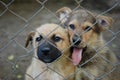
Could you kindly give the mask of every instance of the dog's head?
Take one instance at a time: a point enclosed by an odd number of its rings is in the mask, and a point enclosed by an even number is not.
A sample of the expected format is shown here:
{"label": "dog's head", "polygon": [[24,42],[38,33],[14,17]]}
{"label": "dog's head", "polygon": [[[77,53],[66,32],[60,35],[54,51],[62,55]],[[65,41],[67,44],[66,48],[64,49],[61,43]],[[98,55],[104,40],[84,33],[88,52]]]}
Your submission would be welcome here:
{"label": "dog's head", "polygon": [[73,11],[69,8],[68,7],[64,7],[60,9],[56,12],[62,23],[65,25],[69,32],[70,38],[71,43],[73,44],[72,48],[73,52],[72,56],[74,64],[78,65],[80,62],[83,56],[82,56],[83,54],[83,52],[89,44],[89,46],[94,46],[98,43],[96,42],[101,39],[101,32],[111,27],[111,26],[113,22],[112,18],[105,16],[100,16],[96,17],[97,15],[88,11],[82,9],[80,10]]}
{"label": "dog's head", "polygon": [[[46,63],[50,63],[57,59],[57,58],[61,56],[62,52],[64,50],[70,45],[68,35],[65,29],[56,24],[47,24],[43,25],[36,29],[36,31],[32,32],[29,33],[26,41],[26,42],[25,46],[26,48],[31,41],[34,48],[35,54],[41,61],[42,61]],[[65,53],[65,55],[67,51],[65,51],[62,53]]]}

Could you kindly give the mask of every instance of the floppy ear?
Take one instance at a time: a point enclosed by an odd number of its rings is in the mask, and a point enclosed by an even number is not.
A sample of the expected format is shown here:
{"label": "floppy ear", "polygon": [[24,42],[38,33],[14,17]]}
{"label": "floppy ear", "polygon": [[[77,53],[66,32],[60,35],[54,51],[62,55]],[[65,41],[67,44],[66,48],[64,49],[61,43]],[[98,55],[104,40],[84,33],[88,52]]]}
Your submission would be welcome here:
{"label": "floppy ear", "polygon": [[25,45],[25,49],[29,44],[31,41],[32,43],[33,37],[35,34],[35,32],[30,32],[27,37]]}
{"label": "floppy ear", "polygon": [[69,16],[69,14],[73,11],[71,9],[67,7],[62,7],[64,8],[60,8],[60,9],[56,11],[56,15],[58,16],[60,21],[63,23],[65,23],[65,20],[66,22]]}
{"label": "floppy ear", "polygon": [[97,18],[98,24],[98,25],[101,29],[102,31],[110,28],[112,25],[114,21],[113,20],[111,17],[104,16],[100,16]]}

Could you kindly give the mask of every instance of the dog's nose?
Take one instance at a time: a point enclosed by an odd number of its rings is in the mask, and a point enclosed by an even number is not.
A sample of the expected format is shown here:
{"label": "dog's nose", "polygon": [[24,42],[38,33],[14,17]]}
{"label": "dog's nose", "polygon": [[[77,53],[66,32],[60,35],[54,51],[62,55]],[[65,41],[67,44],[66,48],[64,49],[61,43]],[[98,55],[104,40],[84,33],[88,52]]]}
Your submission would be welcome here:
{"label": "dog's nose", "polygon": [[76,34],[73,38],[73,41],[74,45],[79,45],[81,42],[81,40],[79,36],[77,35]]}
{"label": "dog's nose", "polygon": [[43,54],[47,56],[48,54],[49,56],[50,48],[49,47],[44,47],[46,48],[42,48],[41,52],[42,50]]}

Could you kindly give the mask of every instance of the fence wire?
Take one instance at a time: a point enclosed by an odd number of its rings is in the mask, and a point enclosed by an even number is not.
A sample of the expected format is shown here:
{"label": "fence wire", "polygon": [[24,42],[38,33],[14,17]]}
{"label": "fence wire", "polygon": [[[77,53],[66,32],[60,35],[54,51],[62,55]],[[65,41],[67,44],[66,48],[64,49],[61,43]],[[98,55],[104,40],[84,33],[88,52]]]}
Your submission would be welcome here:
{"label": "fence wire", "polygon": [[[30,65],[31,59],[33,55],[35,48],[30,49],[32,47],[26,48],[24,46],[26,36],[29,31],[32,31],[43,23],[54,22],[59,23],[57,24],[61,25],[61,23],[56,15],[54,10],[47,6],[50,2],[47,0],[42,1],[38,0],[36,0],[33,2],[37,5],[34,6],[34,5],[24,7],[23,9],[23,15],[22,16],[22,11],[19,11],[19,9],[15,11],[13,8],[17,9],[21,6],[22,7],[22,5],[27,5],[22,3],[18,6],[16,2],[15,4],[15,0],[9,0],[7,1],[9,2],[5,3],[6,0],[1,0],[0,3],[1,7],[0,12],[0,24],[1,22],[0,29],[0,65],[1,69],[0,74],[0,80],[24,80],[25,75],[29,76],[30,78],[34,80],[38,80],[37,78],[45,73],[48,69],[56,73],[64,79],[62,80],[70,80],[68,79],[81,71],[81,67],[91,61],[97,56],[99,55],[106,63],[111,63],[109,64],[113,66],[112,68],[109,72],[105,72],[105,73],[96,78],[96,76],[94,74],[90,73],[86,70],[82,71],[90,76],[90,80],[94,80],[91,78],[95,78],[97,79],[95,80],[100,80],[104,79],[107,75],[111,74],[119,65],[120,67],[120,63],[118,60],[118,62],[114,64],[110,62],[111,61],[107,59],[102,55],[98,53],[107,46],[112,46],[114,53],[117,52],[116,56],[117,56],[119,60],[119,56],[120,58],[119,51],[118,52],[120,45],[119,46],[120,36],[120,29],[115,30],[117,31],[110,30],[112,29],[107,29],[108,38],[105,44],[97,49],[93,49],[96,51],[96,54],[91,58],[85,62],[81,64],[79,70],[78,70],[73,73],[69,73],[71,74],[66,77],[65,77],[60,73],[56,71],[52,68],[49,66],[53,64],[54,63],[48,64],[46,64],[47,68],[43,69],[43,71],[41,72],[33,78],[31,75],[26,73],[26,70],[29,65]],[[115,0],[112,6],[108,9],[100,13],[95,17],[98,17],[105,14],[109,14],[107,13],[112,10],[118,6],[120,1],[119,0]],[[87,11],[90,11],[80,5],[85,0],[75,0],[74,2],[76,3],[73,3],[78,5],[75,5],[72,11],[73,11],[77,10],[81,8]],[[27,9],[35,8],[31,10],[33,11],[26,12],[28,11],[24,11],[25,9],[27,7],[28,8]],[[62,51],[63,54],[64,52],[64,51],[72,46],[74,44],[72,44]],[[64,55],[63,56],[72,62],[70,58]],[[59,28],[59,27],[50,32],[50,34]],[[59,61],[59,58],[55,61],[55,62]],[[35,59],[39,59],[38,58],[34,56]],[[45,40],[49,35],[49,33],[46,37]],[[120,75],[120,71],[118,70],[119,75]],[[84,32],[80,35],[82,35],[86,32]],[[59,7],[56,7],[56,11],[58,8]],[[53,15],[55,17],[52,19]],[[48,41],[48,43],[53,44]],[[94,26],[96,23],[93,24],[93,25]],[[116,80],[120,80],[120,76],[119,79]],[[114,43],[112,42],[117,41]],[[31,15],[26,15],[29,14]]]}

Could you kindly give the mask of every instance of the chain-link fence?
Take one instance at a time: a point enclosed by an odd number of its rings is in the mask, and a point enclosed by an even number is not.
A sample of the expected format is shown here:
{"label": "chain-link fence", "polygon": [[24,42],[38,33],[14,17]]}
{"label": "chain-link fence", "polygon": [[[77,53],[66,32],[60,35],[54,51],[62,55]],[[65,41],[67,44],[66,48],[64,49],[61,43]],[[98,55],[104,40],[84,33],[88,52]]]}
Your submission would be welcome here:
{"label": "chain-link fence", "polygon": [[[85,3],[84,0],[71,0],[69,3],[69,0],[63,1],[65,0],[56,0],[52,1],[48,0],[29,0],[32,1],[28,3],[26,0],[24,3],[24,0],[0,0],[0,80],[24,80],[25,75],[29,76],[30,77],[34,80],[36,80],[38,76],[40,76],[44,74],[47,70],[54,71],[52,72],[56,73],[61,76],[63,80],[69,80],[69,77],[73,76],[78,73],[76,72],[82,71],[80,70],[76,71],[66,77],[65,77],[60,73],[56,71],[48,65],[54,64],[54,62],[50,64],[46,64],[47,68],[42,70],[38,75],[34,78],[29,74],[26,73],[26,70],[30,64],[34,53],[34,49],[31,47],[30,46],[27,48],[24,47],[27,34],[31,31],[33,31],[42,24],[49,23],[55,23],[59,25],[61,25],[61,24],[55,12],[56,11],[60,8],[64,6],[66,6],[70,7],[74,10],[77,10],[81,8],[87,10],[99,13],[98,16],[102,15],[106,15],[106,14],[110,16],[115,20],[113,25],[112,29],[108,29],[103,33],[105,38],[106,42],[103,46],[98,48],[99,49],[95,49],[96,52],[96,55],[99,55],[98,53],[106,46],[108,47],[114,52],[118,59],[118,62],[113,64],[114,63],[110,63],[111,66],[112,64],[112,67],[110,71],[103,73],[105,74],[100,74],[96,79],[100,80],[104,79],[103,80],[110,74],[114,71],[116,71],[117,74],[120,75],[119,67],[120,53],[119,55],[120,49],[120,43],[119,45],[120,37],[120,26],[119,28],[120,22],[120,16],[119,11],[115,11],[113,10],[117,10],[116,7],[119,8],[118,6],[120,6],[119,1],[120,0],[112,0],[111,2],[111,6],[107,6],[107,10],[106,8],[102,7],[101,11],[95,10],[90,10],[90,8],[87,8],[87,5],[84,7],[83,6],[88,3]],[[90,73],[86,70],[84,70],[84,72],[90,75],[91,79],[79,79],[82,80],[95,80],[91,78],[94,77],[95,77],[94,74]],[[100,55],[105,62],[110,62],[110,61]],[[92,61],[93,57],[86,62],[81,65],[81,66],[87,64],[87,62]],[[71,45],[66,48],[66,49],[72,46],[73,45]],[[71,62],[71,58],[67,57],[68,58]],[[118,79],[114,79],[117,80],[119,80],[120,78],[119,76]],[[57,61],[58,60],[59,62],[59,59],[55,60]],[[82,4],[83,1],[84,4]],[[84,5],[82,6],[80,6],[80,5]],[[66,58],[66,56],[63,57]],[[94,3],[93,6],[94,8]],[[53,79],[56,80],[58,79]]]}

